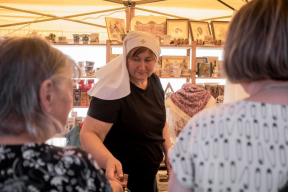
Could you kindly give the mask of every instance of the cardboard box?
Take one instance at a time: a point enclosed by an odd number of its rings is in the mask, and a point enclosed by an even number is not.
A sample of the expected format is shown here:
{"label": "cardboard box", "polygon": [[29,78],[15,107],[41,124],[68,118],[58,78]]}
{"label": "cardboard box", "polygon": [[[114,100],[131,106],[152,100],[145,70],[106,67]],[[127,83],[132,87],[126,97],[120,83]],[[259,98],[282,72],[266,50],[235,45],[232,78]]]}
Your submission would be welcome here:
{"label": "cardboard box", "polygon": [[74,117],[69,117],[68,120],[67,125],[67,129],[70,130],[74,127],[75,127],[76,123],[76,118]]}
{"label": "cardboard box", "polygon": [[167,171],[158,171],[157,176],[156,174],[157,185],[158,191],[168,191],[168,182],[169,176],[167,175]]}
{"label": "cardboard box", "polygon": [[84,117],[76,117],[76,125],[79,126],[80,126],[80,124],[84,121]]}
{"label": "cardboard box", "polygon": [[83,106],[87,106],[87,102],[86,97],[87,97],[87,93],[86,89],[81,89],[81,98],[80,105]]}
{"label": "cardboard box", "polygon": [[73,89],[73,106],[80,106],[80,96],[81,94],[80,89]]}

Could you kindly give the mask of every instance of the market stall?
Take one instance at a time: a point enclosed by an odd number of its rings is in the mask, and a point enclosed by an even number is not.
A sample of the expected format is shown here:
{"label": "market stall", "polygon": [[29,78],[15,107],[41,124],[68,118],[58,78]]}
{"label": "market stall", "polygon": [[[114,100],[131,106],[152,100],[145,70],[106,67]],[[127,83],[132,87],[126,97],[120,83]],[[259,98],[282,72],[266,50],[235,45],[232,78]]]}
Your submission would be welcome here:
{"label": "market stall", "polygon": [[[48,39],[53,46],[70,56],[81,68],[82,76],[73,89],[73,107],[67,123],[67,132],[55,140],[48,141],[52,144],[63,146],[66,142],[62,136],[73,130],[74,136],[80,132],[80,125],[85,117],[91,98],[86,92],[97,82],[95,72],[122,52],[122,42],[129,31],[148,31],[158,37],[161,48],[161,55],[155,73],[159,76],[167,98],[171,93],[181,88],[184,83],[188,82],[208,90],[218,103],[222,103],[224,98],[224,88],[226,81],[220,72],[223,49],[225,42],[225,34],[234,12],[247,2],[243,0],[189,0],[155,0],[133,1],[109,0],[90,0],[84,1],[76,0],[70,1],[66,0],[58,1],[54,0],[46,1],[29,0],[24,3],[14,0],[8,1],[0,1],[0,40],[16,36],[37,36]],[[157,177],[160,189],[165,190],[168,186],[162,171]]]}

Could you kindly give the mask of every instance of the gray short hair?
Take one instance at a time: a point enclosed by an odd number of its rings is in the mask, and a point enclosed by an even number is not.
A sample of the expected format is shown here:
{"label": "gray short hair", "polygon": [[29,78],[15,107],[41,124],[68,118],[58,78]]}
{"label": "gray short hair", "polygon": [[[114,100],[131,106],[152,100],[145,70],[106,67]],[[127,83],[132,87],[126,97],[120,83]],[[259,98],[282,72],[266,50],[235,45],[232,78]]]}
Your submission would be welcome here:
{"label": "gray short hair", "polygon": [[44,141],[50,138],[59,132],[63,131],[63,127],[60,122],[45,112],[41,105],[41,102],[39,96],[39,90],[42,83],[47,79],[51,79],[56,88],[61,92],[61,85],[64,79],[71,79],[73,70],[75,69],[75,63],[70,59],[45,41],[39,38],[12,38],[2,42],[0,46],[0,110],[0,132],[10,135],[18,135],[27,132],[36,141]]}
{"label": "gray short hair", "polygon": [[288,0],[253,0],[239,10],[231,22],[224,50],[224,62],[223,64],[224,72],[229,80],[234,83],[250,82],[269,79],[286,81],[288,78]]}

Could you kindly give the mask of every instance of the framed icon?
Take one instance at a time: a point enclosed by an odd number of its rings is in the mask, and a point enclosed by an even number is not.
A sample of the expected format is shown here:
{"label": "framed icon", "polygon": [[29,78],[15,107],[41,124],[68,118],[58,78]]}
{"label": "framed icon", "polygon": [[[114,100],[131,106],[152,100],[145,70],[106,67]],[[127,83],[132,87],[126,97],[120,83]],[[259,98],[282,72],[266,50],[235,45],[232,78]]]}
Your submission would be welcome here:
{"label": "framed icon", "polygon": [[166,34],[169,35],[170,35],[171,39],[189,39],[189,20],[187,19],[167,19],[166,22],[166,30],[167,28]]}
{"label": "framed icon", "polygon": [[126,34],[125,22],[124,19],[113,18],[109,17],[105,17],[107,31],[109,40],[112,40],[122,42],[121,34]]}
{"label": "framed icon", "polygon": [[210,29],[209,27],[209,23],[207,22],[194,21],[190,21],[191,32],[192,40],[195,41],[198,39],[200,40],[200,39],[204,41],[205,40],[205,36],[207,35],[211,35]]}
{"label": "framed icon", "polygon": [[222,40],[220,41],[225,42],[228,29],[229,25],[229,22],[227,21],[211,21],[211,26],[213,35],[215,40]]}

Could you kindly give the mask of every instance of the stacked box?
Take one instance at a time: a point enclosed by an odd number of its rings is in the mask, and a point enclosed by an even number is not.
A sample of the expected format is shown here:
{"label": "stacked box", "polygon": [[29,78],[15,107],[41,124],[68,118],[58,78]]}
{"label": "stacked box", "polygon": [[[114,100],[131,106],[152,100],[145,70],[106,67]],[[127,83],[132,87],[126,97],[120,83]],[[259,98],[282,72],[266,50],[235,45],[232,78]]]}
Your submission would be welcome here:
{"label": "stacked box", "polygon": [[158,171],[157,176],[156,174],[157,185],[158,191],[168,191],[168,184],[169,176],[167,175],[167,171]]}
{"label": "stacked box", "polygon": [[80,106],[80,96],[81,94],[80,89],[73,89],[73,106]]}
{"label": "stacked box", "polygon": [[87,99],[86,96],[87,98],[87,93],[86,89],[81,89],[81,98],[80,105],[83,106],[87,106]]}

